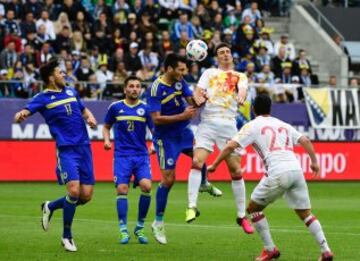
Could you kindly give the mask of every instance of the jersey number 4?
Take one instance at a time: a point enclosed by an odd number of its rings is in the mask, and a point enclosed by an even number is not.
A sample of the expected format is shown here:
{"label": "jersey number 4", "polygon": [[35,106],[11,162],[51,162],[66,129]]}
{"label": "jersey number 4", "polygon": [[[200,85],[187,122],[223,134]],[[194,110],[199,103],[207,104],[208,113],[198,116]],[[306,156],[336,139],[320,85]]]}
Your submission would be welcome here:
{"label": "jersey number 4", "polygon": [[[264,135],[269,135],[270,137],[270,146],[269,148],[270,152],[280,150],[292,150],[292,149],[289,145],[289,136],[288,129],[284,128],[285,127],[280,127],[276,129],[273,129],[275,128],[268,126],[266,126],[261,129],[261,134]],[[281,135],[285,135],[285,143],[281,144],[281,140],[279,140],[279,136]]]}

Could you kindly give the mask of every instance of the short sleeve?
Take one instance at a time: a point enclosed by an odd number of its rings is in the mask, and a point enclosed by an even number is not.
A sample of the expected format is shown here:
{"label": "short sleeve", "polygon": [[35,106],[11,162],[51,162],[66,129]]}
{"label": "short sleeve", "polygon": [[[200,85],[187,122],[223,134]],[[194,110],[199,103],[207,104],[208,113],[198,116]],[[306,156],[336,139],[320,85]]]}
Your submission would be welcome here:
{"label": "short sleeve", "polygon": [[248,145],[252,144],[254,140],[253,138],[252,131],[251,132],[252,128],[251,126],[248,122],[247,124],[245,124],[235,136],[232,140],[238,143],[242,148],[246,148]]}
{"label": "short sleeve", "polygon": [[241,73],[240,76],[237,86],[238,89],[243,88],[247,90],[248,88],[248,79],[246,75]]}
{"label": "short sleeve", "polygon": [[82,111],[86,108],[85,107],[81,99],[80,98],[80,97],[77,91],[73,90],[75,93],[76,98],[78,103],[78,105],[81,111]]}
{"label": "short sleeve", "polygon": [[191,97],[193,94],[192,89],[191,91],[190,86],[186,81],[182,81],[183,89],[182,88],[183,92],[183,97]]}
{"label": "short sleeve", "polygon": [[202,89],[207,89],[209,85],[209,69],[208,69],[204,71],[201,76],[197,84],[197,88],[198,87]]}
{"label": "short sleeve", "polygon": [[108,109],[104,120],[105,124],[113,125],[115,123],[114,106],[111,105],[113,104],[111,104]]}
{"label": "short sleeve", "polygon": [[303,136],[303,134],[299,132],[293,127],[290,125],[288,125],[289,129],[289,134],[293,144],[298,144],[299,139]]}
{"label": "short sleeve", "polygon": [[32,114],[33,114],[41,110],[45,105],[45,104],[42,97],[44,97],[40,94],[39,94],[35,96],[34,96],[30,102],[26,105],[24,109],[28,110]]}
{"label": "short sleeve", "polygon": [[149,96],[147,100],[149,112],[154,112],[161,111],[161,97],[160,95],[161,93],[159,84],[155,81],[151,87],[150,93]]}

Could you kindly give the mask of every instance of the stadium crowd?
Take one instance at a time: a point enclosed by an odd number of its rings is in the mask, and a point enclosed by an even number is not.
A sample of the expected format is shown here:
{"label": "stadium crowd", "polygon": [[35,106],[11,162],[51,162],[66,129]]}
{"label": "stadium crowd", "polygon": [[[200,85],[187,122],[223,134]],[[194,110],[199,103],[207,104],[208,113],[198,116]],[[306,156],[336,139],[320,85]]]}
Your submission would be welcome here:
{"label": "stadium crowd", "polygon": [[[83,0],[79,1],[71,0],[0,0],[0,96],[26,98],[39,92],[42,88],[39,78],[38,68],[54,56],[58,56],[67,81],[75,86],[83,98],[92,99],[117,99],[123,96],[122,85],[125,78],[133,73],[145,82],[150,81],[163,72],[162,60],[168,52],[175,52],[185,56],[185,47],[191,39],[203,39],[209,46],[209,54],[204,62],[189,64],[189,71],[185,78],[188,82],[196,82],[203,70],[216,64],[213,55],[213,48],[222,41],[231,45],[237,71],[246,72],[250,83],[255,83],[259,91],[264,84],[268,92],[276,83],[301,85],[307,87],[318,83],[316,76],[312,75],[312,69],[304,49],[296,53],[293,44],[288,41],[288,35],[282,35],[279,41],[274,43],[270,37],[274,29],[266,26],[263,19],[267,15],[288,15],[291,1],[279,0],[275,6],[269,5],[270,1],[251,2],[247,1],[196,1],[136,0],[132,1],[116,0]],[[274,89],[277,100],[282,102],[294,100],[294,93]]]}

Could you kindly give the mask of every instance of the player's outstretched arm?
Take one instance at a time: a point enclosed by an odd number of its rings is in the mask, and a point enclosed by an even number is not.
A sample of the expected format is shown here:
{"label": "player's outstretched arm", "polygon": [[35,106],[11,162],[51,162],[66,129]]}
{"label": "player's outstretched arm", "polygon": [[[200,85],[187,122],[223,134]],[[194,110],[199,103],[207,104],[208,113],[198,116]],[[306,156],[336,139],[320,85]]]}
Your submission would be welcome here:
{"label": "player's outstretched arm", "polygon": [[22,109],[22,110],[16,113],[14,117],[14,121],[17,123],[20,123],[27,119],[30,115],[31,114],[29,110],[25,109]]}
{"label": "player's outstretched arm", "polygon": [[310,139],[305,136],[301,136],[299,139],[299,143],[305,150],[309,155],[311,160],[311,164],[310,166],[313,172],[315,177],[318,177],[320,173],[320,168],[317,161],[314,148],[310,140]]}
{"label": "player's outstretched arm", "polygon": [[196,87],[193,94],[192,98],[193,102],[194,105],[199,107],[203,105],[207,100],[208,98],[207,94],[205,90],[199,87]]}
{"label": "player's outstretched arm", "polygon": [[229,141],[224,149],[223,149],[215,160],[207,169],[210,172],[214,172],[220,163],[232,153],[235,149],[239,147],[239,145],[236,141],[230,140],[232,141]]}
{"label": "player's outstretched arm", "polygon": [[86,108],[85,108],[82,113],[83,117],[87,123],[90,127],[90,128],[94,129],[96,127],[97,123],[97,122],[94,116],[90,110]]}
{"label": "player's outstretched arm", "polygon": [[151,112],[151,116],[152,120],[155,125],[160,125],[169,124],[173,123],[190,119],[194,117],[196,113],[197,109],[192,106],[188,106],[185,110],[184,112],[178,114],[172,115],[160,115],[162,114],[158,111],[154,112]]}
{"label": "player's outstretched arm", "polygon": [[110,150],[112,146],[111,145],[110,136],[110,132],[112,125],[108,124],[104,124],[102,131],[104,139],[104,149],[106,150]]}

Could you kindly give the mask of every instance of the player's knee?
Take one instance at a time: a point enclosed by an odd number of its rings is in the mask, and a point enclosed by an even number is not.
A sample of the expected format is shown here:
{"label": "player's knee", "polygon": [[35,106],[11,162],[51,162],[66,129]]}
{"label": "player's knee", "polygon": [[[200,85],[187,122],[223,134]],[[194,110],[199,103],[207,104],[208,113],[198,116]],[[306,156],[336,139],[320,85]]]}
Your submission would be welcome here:
{"label": "player's knee", "polygon": [[195,169],[201,170],[204,164],[204,161],[199,159],[200,158],[194,157],[192,163],[192,168]]}
{"label": "player's knee", "polygon": [[140,184],[140,188],[142,192],[146,193],[150,193],[151,191],[151,182],[145,182],[147,183]]}
{"label": "player's knee", "polygon": [[167,176],[169,177],[163,178],[162,183],[164,185],[168,188],[171,188],[173,185],[175,181],[175,177],[171,176]]}
{"label": "player's knee", "polygon": [[86,194],[84,195],[80,195],[80,199],[79,200],[82,205],[83,205],[89,202],[89,200],[90,202],[92,198],[92,194]]}
{"label": "player's knee", "polygon": [[68,193],[71,197],[78,198],[80,197],[80,188],[78,184],[71,184],[69,185],[68,185],[67,189]]}
{"label": "player's knee", "polygon": [[128,186],[124,184],[120,184],[119,186],[118,184],[117,190],[117,194],[120,195],[127,195],[128,193]]}

